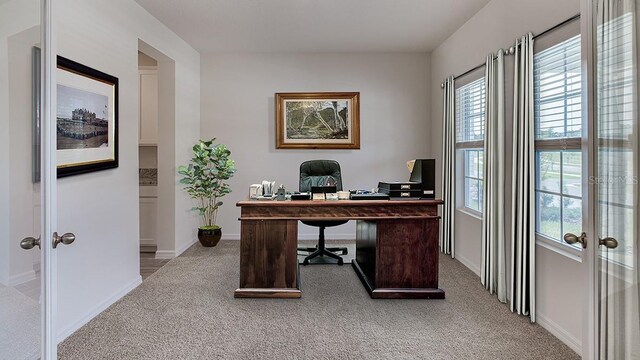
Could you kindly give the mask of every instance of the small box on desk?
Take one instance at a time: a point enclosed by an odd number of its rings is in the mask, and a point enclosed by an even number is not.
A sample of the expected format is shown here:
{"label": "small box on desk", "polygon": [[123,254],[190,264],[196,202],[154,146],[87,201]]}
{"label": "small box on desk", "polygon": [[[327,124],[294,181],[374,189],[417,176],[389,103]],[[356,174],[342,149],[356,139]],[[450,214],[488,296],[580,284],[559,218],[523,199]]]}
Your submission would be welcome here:
{"label": "small box on desk", "polygon": [[422,190],[421,183],[417,182],[378,182],[378,192],[386,194],[393,200],[399,199],[416,200],[422,198]]}
{"label": "small box on desk", "polygon": [[312,196],[312,200],[338,200],[337,193],[337,186],[312,186],[311,190]]}

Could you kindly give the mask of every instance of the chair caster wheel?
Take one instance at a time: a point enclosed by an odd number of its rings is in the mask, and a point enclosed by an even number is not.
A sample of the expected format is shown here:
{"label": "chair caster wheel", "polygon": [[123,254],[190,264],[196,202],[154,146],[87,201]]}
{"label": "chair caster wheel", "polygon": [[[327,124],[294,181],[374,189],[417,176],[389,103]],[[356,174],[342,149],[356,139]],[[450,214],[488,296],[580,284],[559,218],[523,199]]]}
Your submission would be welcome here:
{"label": "chair caster wheel", "polygon": [[306,259],[305,259],[302,264],[305,266],[309,264],[309,261]]}
{"label": "chair caster wheel", "polygon": [[338,260],[338,265],[343,265],[343,259],[341,258],[339,259]]}

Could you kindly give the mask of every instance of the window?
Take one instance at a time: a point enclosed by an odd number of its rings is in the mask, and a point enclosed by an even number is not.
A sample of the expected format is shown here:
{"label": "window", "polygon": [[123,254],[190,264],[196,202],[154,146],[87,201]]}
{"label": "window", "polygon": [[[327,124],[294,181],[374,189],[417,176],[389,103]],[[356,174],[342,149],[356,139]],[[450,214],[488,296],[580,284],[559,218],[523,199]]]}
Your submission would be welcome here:
{"label": "window", "polygon": [[471,149],[464,149],[464,160],[465,168],[464,177],[465,183],[464,187],[465,191],[465,200],[464,205],[468,208],[482,213],[483,185],[484,185],[483,176],[483,150]]}
{"label": "window", "polygon": [[484,77],[462,86],[456,90],[456,147],[458,148],[459,156],[463,163],[464,182],[462,190],[465,208],[478,212],[482,212],[484,183],[483,176],[483,159],[485,108],[485,88]]}
{"label": "window", "polygon": [[582,230],[582,159],[581,144],[582,124],[581,89],[581,63],[580,36],[578,35],[534,55],[534,78],[536,170],[535,188],[536,196],[536,232],[548,238],[561,242],[564,234],[568,232],[580,234]]}

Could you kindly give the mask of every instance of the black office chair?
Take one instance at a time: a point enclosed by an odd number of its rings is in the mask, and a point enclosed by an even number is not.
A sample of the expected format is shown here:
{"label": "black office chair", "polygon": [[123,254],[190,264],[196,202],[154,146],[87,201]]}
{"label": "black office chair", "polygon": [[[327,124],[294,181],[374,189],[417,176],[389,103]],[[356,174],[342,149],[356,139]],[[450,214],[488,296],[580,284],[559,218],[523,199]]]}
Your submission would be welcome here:
{"label": "black office chair", "polygon": [[[300,167],[299,192],[311,192],[312,186],[336,186],[337,191],[342,191],[342,183],[340,166],[338,162],[333,160],[313,160],[303,162]],[[298,251],[309,252],[310,254],[303,260],[303,265],[308,265],[310,260],[319,256],[326,256],[336,259],[339,265],[343,265],[343,258],[336,253],[340,252],[343,255],[347,254],[347,248],[343,247],[325,248],[325,241],[324,232],[326,227],[331,227],[345,224],[349,220],[338,220],[334,221],[302,221],[305,225],[319,227],[319,238],[318,245],[313,248],[298,248]]]}

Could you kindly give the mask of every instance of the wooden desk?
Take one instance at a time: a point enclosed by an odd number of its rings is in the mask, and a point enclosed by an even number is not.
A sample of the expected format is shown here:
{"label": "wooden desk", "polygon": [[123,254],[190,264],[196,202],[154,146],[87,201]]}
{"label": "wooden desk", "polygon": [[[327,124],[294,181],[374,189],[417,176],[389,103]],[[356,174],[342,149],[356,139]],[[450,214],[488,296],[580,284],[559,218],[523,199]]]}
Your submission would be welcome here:
{"label": "wooden desk", "polygon": [[445,292],[438,288],[439,221],[437,206],[442,204],[442,200],[388,201],[362,201],[341,200],[337,201],[242,201],[237,203],[241,210],[240,286],[234,292],[234,297],[275,298],[301,298],[297,254],[298,234],[298,220],[357,220],[356,247],[356,257],[351,264],[372,298],[444,298]]}

